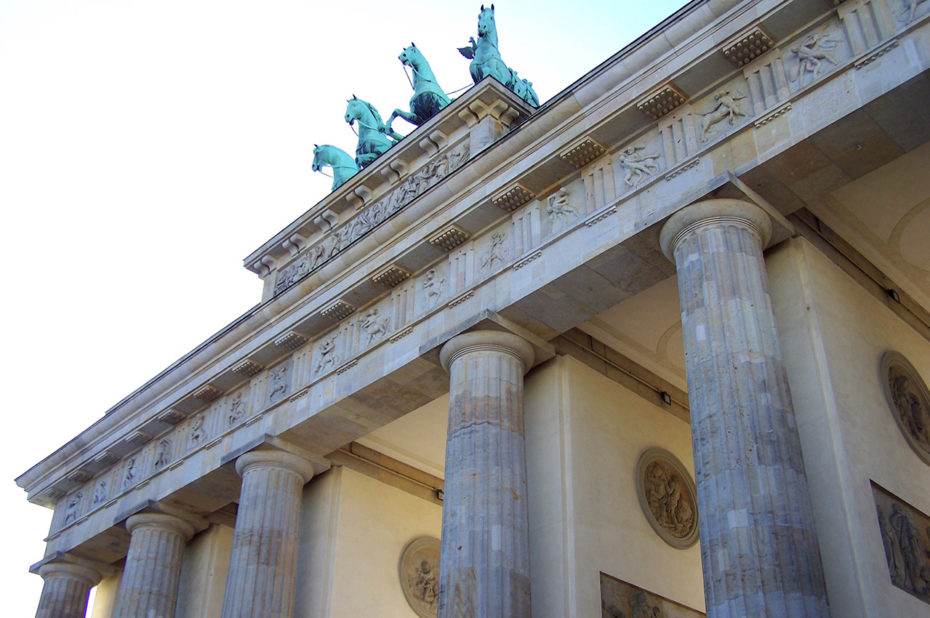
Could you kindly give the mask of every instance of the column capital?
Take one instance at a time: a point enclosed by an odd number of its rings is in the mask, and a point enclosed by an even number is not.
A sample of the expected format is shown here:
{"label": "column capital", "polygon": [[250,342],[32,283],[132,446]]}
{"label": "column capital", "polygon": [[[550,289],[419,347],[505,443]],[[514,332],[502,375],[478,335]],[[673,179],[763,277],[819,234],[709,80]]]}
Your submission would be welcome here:
{"label": "column capital", "polygon": [[195,530],[194,526],[189,522],[177,516],[161,513],[141,513],[129,517],[126,522],[126,528],[132,535],[137,529],[144,528],[155,528],[174,532],[184,537],[185,541],[189,540],[193,537]]}
{"label": "column capital", "polygon": [[730,224],[741,225],[754,231],[760,237],[763,249],[772,237],[772,223],[768,214],[756,205],[743,200],[733,199],[710,199],[693,203],[672,215],[665,224],[660,233],[659,244],[665,256],[674,263],[675,250],[682,239],[698,229],[709,225]]}
{"label": "column capital", "polygon": [[440,351],[440,361],[443,368],[448,371],[455,360],[464,355],[474,352],[490,351],[508,354],[517,358],[522,362],[524,374],[533,366],[535,355],[533,346],[524,339],[514,334],[502,331],[481,330],[463,333],[454,337],[444,344]]}
{"label": "column capital", "polygon": [[95,587],[103,577],[97,570],[85,565],[69,562],[51,562],[43,565],[38,569],[38,573],[43,579],[47,581],[51,579],[62,578],[77,580],[85,584],[89,587]]}
{"label": "column capital", "polygon": [[305,485],[314,475],[314,468],[311,462],[301,457],[284,451],[267,449],[260,449],[245,453],[236,460],[235,469],[242,477],[250,468],[261,467],[270,467],[287,470],[296,473],[301,476]]}

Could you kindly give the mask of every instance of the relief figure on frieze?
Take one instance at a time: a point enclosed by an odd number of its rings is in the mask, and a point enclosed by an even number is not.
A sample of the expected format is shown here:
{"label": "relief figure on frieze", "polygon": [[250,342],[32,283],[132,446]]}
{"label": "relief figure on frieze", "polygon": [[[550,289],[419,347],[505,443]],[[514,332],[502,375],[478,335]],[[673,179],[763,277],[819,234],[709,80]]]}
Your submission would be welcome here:
{"label": "relief figure on frieze", "polygon": [[164,438],[159,441],[157,448],[153,466],[155,470],[159,470],[170,462],[171,454],[172,440],[169,438]]}
{"label": "relief figure on frieze", "polygon": [[96,506],[97,505],[102,503],[106,500],[107,496],[107,479],[100,479],[96,484],[95,490],[92,499],[92,505]]}
{"label": "relief figure on frieze", "polygon": [[337,337],[335,335],[321,342],[318,361],[314,371],[314,375],[318,375],[328,368],[333,368],[336,364],[338,360],[338,356],[336,353],[336,345]]}
{"label": "relief figure on frieze", "polygon": [[506,258],[504,244],[507,236],[502,232],[495,232],[491,234],[490,244],[486,253],[481,263],[481,270],[490,270],[498,262],[503,263]]}
{"label": "relief figure on frieze", "polygon": [[557,194],[548,198],[546,210],[546,214],[550,216],[554,224],[560,227],[568,224],[570,220],[577,217],[577,210],[570,205],[568,192],[566,188],[562,187]]}
{"label": "relief figure on frieze", "polygon": [[446,281],[445,277],[440,276],[435,269],[430,269],[425,276],[423,284],[424,291],[425,289],[427,305],[431,307],[435,306],[441,296]]}
{"label": "relief figure on frieze", "polygon": [[241,392],[238,392],[231,398],[229,411],[227,417],[227,426],[231,427],[232,426],[242,419],[245,413],[245,405]]}
{"label": "relief figure on frieze", "polygon": [[742,108],[741,101],[747,97],[738,90],[722,90],[714,95],[715,106],[708,112],[701,115],[700,123],[702,140],[706,140],[710,131],[717,125],[723,121],[726,120],[730,126],[734,125],[739,117],[745,117],[746,113]]}
{"label": "relief figure on frieze", "polygon": [[648,152],[644,144],[636,144],[625,149],[618,155],[618,161],[626,170],[624,181],[629,187],[635,187],[647,178],[658,172],[659,167],[658,162],[659,154]]}
{"label": "relief figure on frieze", "polygon": [[204,427],[204,414],[199,414],[194,417],[191,423],[189,434],[189,443],[191,447],[196,447],[201,445],[205,439],[206,435]]}
{"label": "relief figure on frieze", "polygon": [[820,77],[826,67],[826,63],[836,66],[838,62],[835,52],[840,42],[824,31],[817,31],[807,36],[800,45],[794,46],[790,50],[795,56],[796,64],[791,72],[790,78],[792,82],[808,74],[815,79]]}
{"label": "relief figure on frieze", "polygon": [[64,523],[66,525],[74,522],[77,518],[79,512],[80,504],[83,498],[83,492],[78,490],[70,499],[66,507]]}
{"label": "relief figure on frieze", "polygon": [[287,391],[288,366],[284,364],[272,370],[269,375],[270,384],[268,397],[270,402],[275,402],[282,398]]}
{"label": "relief figure on frieze", "polygon": [[370,345],[374,340],[379,339],[388,333],[388,324],[390,320],[389,316],[380,316],[378,308],[373,308],[365,314],[365,315],[360,321],[361,326],[368,336],[367,343]]}
{"label": "relief figure on frieze", "polygon": [[136,458],[134,457],[128,459],[126,467],[124,472],[122,485],[125,490],[130,487],[136,482]]}

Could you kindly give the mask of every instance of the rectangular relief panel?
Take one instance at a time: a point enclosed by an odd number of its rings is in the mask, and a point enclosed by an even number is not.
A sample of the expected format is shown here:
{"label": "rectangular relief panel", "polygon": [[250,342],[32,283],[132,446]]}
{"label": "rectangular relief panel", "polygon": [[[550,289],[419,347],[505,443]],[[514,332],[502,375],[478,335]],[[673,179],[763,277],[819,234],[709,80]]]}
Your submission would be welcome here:
{"label": "rectangular relief panel", "polygon": [[664,618],[693,618],[704,617],[705,614],[697,611],[631,584],[602,573],[600,579],[602,618],[621,618],[662,616]]}
{"label": "rectangular relief panel", "polygon": [[873,482],[871,482],[881,535],[891,581],[895,586],[930,604],[930,517]]}

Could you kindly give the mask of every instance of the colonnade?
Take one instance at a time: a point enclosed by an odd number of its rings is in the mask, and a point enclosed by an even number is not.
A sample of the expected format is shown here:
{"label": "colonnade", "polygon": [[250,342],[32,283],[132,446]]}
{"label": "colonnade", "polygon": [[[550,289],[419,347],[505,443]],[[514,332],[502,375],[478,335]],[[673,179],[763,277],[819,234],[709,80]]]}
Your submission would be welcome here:
{"label": "colonnade", "polygon": [[[660,243],[664,252],[677,266],[693,440],[707,616],[785,615],[828,616],[825,588],[795,420],[769,297],[762,252],[772,232],[769,216],[756,206],[738,200],[711,200],[691,205],[675,214],[662,229]],[[475,331],[454,337],[441,348],[440,361],[451,377],[440,565],[438,616],[530,617],[530,567],[523,413],[523,376],[533,365],[534,349],[528,342],[509,332]],[[260,450],[241,455],[235,467],[243,479],[222,618],[261,616],[280,618],[292,616],[302,487],[314,476],[310,462],[282,451]],[[117,602],[116,616],[173,616],[184,544],[194,532],[183,517],[152,513],[136,515],[126,521],[131,541]],[[40,568],[45,584],[37,616],[83,616],[88,591],[100,578],[90,567],[72,563],[51,563]]]}

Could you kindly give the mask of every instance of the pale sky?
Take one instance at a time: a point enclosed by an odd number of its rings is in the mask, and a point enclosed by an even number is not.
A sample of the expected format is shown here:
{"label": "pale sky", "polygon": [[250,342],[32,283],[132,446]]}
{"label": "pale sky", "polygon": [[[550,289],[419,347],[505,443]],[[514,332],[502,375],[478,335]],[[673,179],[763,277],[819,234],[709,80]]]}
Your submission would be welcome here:
{"label": "pale sky", "polygon": [[[26,568],[42,558],[51,512],[30,503],[12,480],[90,425],[110,407],[260,300],[260,280],[242,267],[242,258],[329,193],[331,179],[310,171],[313,143],[330,143],[354,153],[355,136],[343,120],[346,99],[354,94],[373,103],[386,118],[394,108],[407,109],[411,91],[397,56],[409,42],[417,43],[446,92],[471,84],[467,61],[455,50],[475,35],[479,2],[341,1],[328,3],[291,0],[168,0],[146,2],[127,0],[0,0],[0,203],[5,219],[0,227],[2,259],[8,273],[2,309],[5,348],[0,356],[7,444],[0,452],[3,558],[0,569],[4,615],[34,615],[42,581]],[[502,0],[495,3],[502,59],[531,82],[543,103],[684,4],[683,0],[546,1]],[[393,126],[406,134],[410,127],[400,119]]]}

